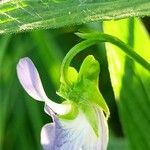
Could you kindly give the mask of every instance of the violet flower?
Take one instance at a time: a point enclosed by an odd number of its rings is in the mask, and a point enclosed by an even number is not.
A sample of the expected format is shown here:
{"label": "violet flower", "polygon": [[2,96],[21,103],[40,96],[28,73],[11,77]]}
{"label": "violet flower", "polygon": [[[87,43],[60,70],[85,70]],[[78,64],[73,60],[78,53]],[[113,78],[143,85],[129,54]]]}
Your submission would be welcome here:
{"label": "violet flower", "polygon": [[46,95],[43,88],[38,71],[32,62],[29,58],[21,58],[17,66],[17,73],[19,80],[21,84],[25,90],[30,96],[36,100],[45,102],[45,106],[44,109],[46,113],[52,117],[53,121],[52,123],[49,123],[44,126],[41,131],[41,143],[44,150],[106,150],[108,142],[108,131],[107,118],[102,111],[108,112],[107,106],[102,96],[99,91],[97,86],[98,82],[99,66],[98,62],[95,60],[93,56],[88,56],[84,61],[80,69],[79,73],[73,68],[69,68],[68,74],[71,85],[67,86],[61,79],[61,85],[58,94],[67,100],[61,104],[56,103],[49,99]]}

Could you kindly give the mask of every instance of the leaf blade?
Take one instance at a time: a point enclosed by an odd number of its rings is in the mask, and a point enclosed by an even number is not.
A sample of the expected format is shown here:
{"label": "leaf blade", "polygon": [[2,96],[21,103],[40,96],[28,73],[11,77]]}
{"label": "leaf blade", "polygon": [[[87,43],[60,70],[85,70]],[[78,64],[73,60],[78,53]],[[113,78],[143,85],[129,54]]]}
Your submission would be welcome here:
{"label": "leaf blade", "polygon": [[[125,134],[128,139],[129,144],[131,149],[141,150],[144,149],[150,149],[149,139],[150,135],[148,128],[149,128],[150,120],[149,112],[150,102],[150,96],[149,92],[150,86],[150,73],[138,64],[134,62],[130,59],[124,54],[116,47],[106,43],[110,75],[115,97],[117,101],[121,120]],[[149,51],[148,49],[150,45],[150,40],[148,35],[142,24],[139,20],[125,20],[120,20],[122,21],[111,22],[111,29],[109,22],[104,23],[104,28],[105,32],[116,36],[133,47],[138,54],[139,54],[149,62],[150,62]]]}
{"label": "leaf blade", "polygon": [[150,14],[150,3],[148,0],[120,1],[110,0],[112,1],[106,1],[106,0],[101,2],[92,0],[88,0],[84,2],[76,0],[72,1],[68,1],[68,0],[57,3],[53,1],[29,1],[25,0],[17,1],[13,0],[6,3],[0,4],[0,34],[5,33],[13,33],[30,30],[37,29],[56,28],[71,25],[83,24],[84,23],[102,20],[118,19],[127,17],[132,16],[149,16]]}

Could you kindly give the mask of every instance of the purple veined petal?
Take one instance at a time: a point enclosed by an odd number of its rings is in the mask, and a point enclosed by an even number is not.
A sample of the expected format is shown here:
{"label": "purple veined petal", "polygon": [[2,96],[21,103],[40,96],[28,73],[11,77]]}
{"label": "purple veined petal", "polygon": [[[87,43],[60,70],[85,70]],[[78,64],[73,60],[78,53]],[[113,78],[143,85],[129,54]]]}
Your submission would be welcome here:
{"label": "purple veined petal", "polygon": [[52,115],[53,119],[53,123],[45,126],[42,128],[41,135],[41,143],[43,146],[44,150],[82,150],[82,148],[81,148],[83,144],[87,134],[90,130],[91,129],[83,113],[81,111],[79,114],[74,120],[63,120],[58,118],[55,114],[51,114],[51,110],[50,113],[47,105],[45,109],[45,110]]}
{"label": "purple veined petal", "polygon": [[103,111],[98,108],[95,108],[96,114],[97,114],[98,122],[99,137],[97,137],[93,131],[92,129],[87,135],[87,137],[82,148],[82,150],[105,150],[107,149],[108,141],[108,126],[106,117],[104,115]]}
{"label": "purple veined petal", "polygon": [[[99,137],[97,137],[94,131],[91,126],[86,119],[83,113],[80,112],[78,116],[75,120],[71,121],[63,120],[58,119],[52,111],[51,113],[51,111],[47,105],[45,105],[45,112],[51,115],[53,119],[53,121],[55,125],[55,135],[53,138],[55,139],[53,145],[54,145],[52,149],[48,149],[50,150],[67,150],[65,149],[72,150],[105,150],[107,149],[108,139],[108,129],[107,120],[103,113],[103,111],[98,108],[94,108],[97,115],[97,118],[99,130]],[[47,149],[43,149],[46,150],[48,150]]]}
{"label": "purple veined petal", "polygon": [[70,105],[58,104],[50,100],[46,95],[41,82],[39,74],[36,68],[33,63],[29,58],[25,57],[25,58],[20,59],[19,63],[17,65],[17,74],[20,82],[23,87],[28,94],[35,99],[39,101],[43,101],[56,113],[61,115],[65,114],[70,111],[71,107]]}

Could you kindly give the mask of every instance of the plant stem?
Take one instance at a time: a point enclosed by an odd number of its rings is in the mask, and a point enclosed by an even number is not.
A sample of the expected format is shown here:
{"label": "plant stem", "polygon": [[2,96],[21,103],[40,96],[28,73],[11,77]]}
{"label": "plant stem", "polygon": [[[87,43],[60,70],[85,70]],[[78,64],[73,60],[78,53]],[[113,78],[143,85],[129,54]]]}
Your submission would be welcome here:
{"label": "plant stem", "polygon": [[143,58],[139,55],[129,46],[119,39],[113,36],[107,34],[101,33],[77,33],[77,35],[85,40],[76,45],[72,48],[71,49],[67,54],[64,59],[62,63],[61,69],[61,73],[64,80],[68,85],[70,84],[67,78],[67,74],[68,68],[70,64],[72,59],[73,59],[75,55],[87,48],[99,42],[108,42],[113,44],[117,46],[126,54],[149,71],[150,71],[150,64]]}
{"label": "plant stem", "polygon": [[92,45],[96,44],[97,41],[95,40],[87,40],[83,41],[77,44],[72,48],[70,50],[67,54],[63,60],[61,68],[61,73],[62,77],[66,83],[67,84],[69,85],[70,84],[67,78],[67,74],[68,68],[71,62],[71,61],[74,57],[74,56],[80,52],[88,47],[92,46]]}
{"label": "plant stem", "polygon": [[106,34],[100,34],[100,38],[101,36],[103,40],[101,41],[108,42],[109,42],[119,47],[120,47],[121,50],[134,60],[138,63],[142,65],[143,67],[149,71],[150,71],[150,63],[147,62],[144,58],[139,55],[129,46],[123,42],[119,39],[113,36]]}

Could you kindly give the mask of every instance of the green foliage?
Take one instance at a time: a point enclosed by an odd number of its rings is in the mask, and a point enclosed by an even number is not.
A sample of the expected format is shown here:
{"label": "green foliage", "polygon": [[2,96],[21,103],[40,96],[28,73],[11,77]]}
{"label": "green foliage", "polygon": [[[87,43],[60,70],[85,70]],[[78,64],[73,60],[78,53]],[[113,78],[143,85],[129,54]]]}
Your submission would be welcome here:
{"label": "green foliage", "polygon": [[[133,16],[150,16],[150,0],[42,0],[29,1],[27,0],[13,0],[4,3],[0,0],[0,34],[21,32],[22,31],[29,31],[35,29],[55,28],[68,26],[62,29],[18,34],[9,36],[0,36],[0,150],[34,150],[40,150],[40,131],[42,126],[51,120],[43,112],[43,105],[31,100],[23,90],[16,76],[16,64],[21,57],[27,56],[31,58],[37,66],[43,82],[44,88],[50,98],[58,102],[64,101],[58,98],[55,93],[59,86],[60,70],[62,60],[68,50],[78,42],[80,39],[72,34],[78,30],[78,26],[68,27],[69,26],[83,24],[83,28],[89,27],[102,32],[100,23],[84,24],[90,22],[102,20],[118,19]],[[150,106],[150,76],[149,72],[129,58],[116,47],[106,43],[107,50],[107,59],[106,55],[104,45],[101,44],[92,48],[75,57],[72,64],[78,70],[84,57],[92,53],[96,59],[100,61],[100,68],[101,68],[99,84],[101,88],[101,92],[109,105],[111,115],[109,121],[110,133],[109,150],[126,150],[130,148],[136,150],[150,149],[150,144],[148,140],[150,139],[150,132],[149,128],[150,120],[149,110]],[[144,28],[138,20],[123,20],[114,22],[112,21],[104,22],[104,31],[109,34],[116,36],[131,46],[140,55],[150,63],[150,57],[149,50],[150,44],[149,37]],[[77,79],[77,72],[71,69],[70,72],[75,75],[69,79],[73,84]],[[115,103],[109,77],[107,65],[107,60],[108,59],[110,75],[116,101]],[[119,114],[122,124],[120,127],[116,104],[117,103],[119,110]],[[87,112],[89,116],[93,114],[87,107]],[[90,41],[84,43],[84,46],[96,44],[90,44]],[[96,99],[95,94],[96,89],[91,97]],[[123,129],[125,136],[121,134]]]}
{"label": "green foliage", "polygon": [[35,29],[56,28],[71,25],[81,24],[94,21],[105,20],[116,19],[128,17],[133,16],[137,16],[141,17],[150,15],[150,1],[148,0],[111,0],[69,0],[35,0],[31,1],[25,0],[18,0],[20,1],[14,0],[7,1],[3,0],[5,1],[0,2],[0,34],[7,33],[14,33],[22,31],[26,31]]}
{"label": "green foliage", "polygon": [[[119,111],[120,113],[120,117],[124,131],[130,145],[130,149],[137,150],[150,149],[150,141],[149,143],[150,135],[150,129],[149,131],[150,119],[149,111],[150,105],[150,72],[146,70],[141,66],[131,59],[126,55],[120,51],[117,47],[111,44],[106,44],[108,60],[110,75],[113,88],[115,95],[116,101],[118,104]],[[139,54],[149,62],[150,62],[149,47],[150,49],[150,40],[148,35],[145,29],[140,21],[136,19],[124,19],[126,20],[106,22],[104,24],[104,31],[109,34],[116,36],[131,46]]]}

